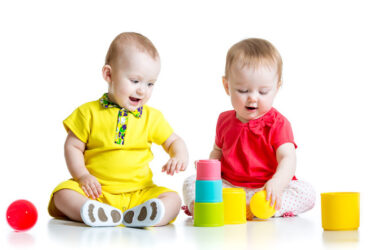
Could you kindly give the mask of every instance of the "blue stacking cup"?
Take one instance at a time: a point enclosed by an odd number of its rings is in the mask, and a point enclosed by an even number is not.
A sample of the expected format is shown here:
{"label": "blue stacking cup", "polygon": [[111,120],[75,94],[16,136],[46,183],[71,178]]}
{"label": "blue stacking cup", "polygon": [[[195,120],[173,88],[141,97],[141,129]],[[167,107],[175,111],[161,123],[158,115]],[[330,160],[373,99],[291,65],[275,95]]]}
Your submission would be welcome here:
{"label": "blue stacking cup", "polygon": [[222,180],[213,180],[215,181],[207,180],[197,180],[196,183],[196,195],[195,202],[204,203],[218,203],[223,201],[222,190]]}

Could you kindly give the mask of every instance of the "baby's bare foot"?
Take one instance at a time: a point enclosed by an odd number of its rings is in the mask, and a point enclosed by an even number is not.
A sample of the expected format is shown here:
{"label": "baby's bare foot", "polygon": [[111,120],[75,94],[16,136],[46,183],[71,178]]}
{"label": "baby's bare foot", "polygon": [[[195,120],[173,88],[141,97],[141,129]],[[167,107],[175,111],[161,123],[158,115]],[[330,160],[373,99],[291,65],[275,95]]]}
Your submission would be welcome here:
{"label": "baby's bare foot", "polygon": [[194,216],[194,201],[190,203],[189,206],[189,210],[192,216]]}
{"label": "baby's bare foot", "polygon": [[193,216],[194,208],[194,202],[191,202],[189,205],[185,205],[180,208],[185,212],[185,214],[189,216]]}

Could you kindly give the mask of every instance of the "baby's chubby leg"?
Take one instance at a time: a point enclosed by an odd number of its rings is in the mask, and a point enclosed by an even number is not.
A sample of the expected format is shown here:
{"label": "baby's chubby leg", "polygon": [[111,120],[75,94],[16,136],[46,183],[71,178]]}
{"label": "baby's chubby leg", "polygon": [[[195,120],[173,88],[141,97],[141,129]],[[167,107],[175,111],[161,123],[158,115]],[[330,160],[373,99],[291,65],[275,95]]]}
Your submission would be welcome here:
{"label": "baby's chubby leg", "polygon": [[67,189],[63,189],[58,191],[54,194],[53,201],[57,209],[66,216],[70,219],[76,221],[80,222],[84,222],[86,225],[95,227],[98,226],[116,226],[122,223],[122,212],[118,209],[109,205],[93,200],[89,199],[81,194],[73,190]]}
{"label": "baby's chubby leg", "polygon": [[154,226],[161,226],[166,225],[174,219],[176,218],[180,210],[182,202],[180,197],[177,193],[173,192],[168,192],[160,195],[158,198],[162,201],[165,208],[165,212],[164,216],[159,223]]}
{"label": "baby's chubby leg", "polygon": [[56,208],[62,213],[70,219],[74,221],[83,222],[81,216],[80,212],[81,208],[85,202],[89,200],[88,198],[75,191],[68,189],[63,189],[58,191],[53,195],[53,199],[52,202],[54,202]]}
{"label": "baby's chubby leg", "polygon": [[312,185],[307,182],[299,180],[294,180],[290,182],[290,183],[284,191],[282,198],[282,204],[281,209],[276,212],[275,217],[285,216],[292,215],[297,215],[305,212],[313,208],[315,203],[316,195],[315,191]]}
{"label": "baby's chubby leg", "polygon": [[[294,216],[307,211],[311,209],[314,205],[315,201],[315,192],[313,187],[309,183],[299,180],[292,180],[286,188],[283,193],[282,198],[282,202],[280,210],[277,210],[274,217],[283,217]],[[251,212],[249,209],[249,204],[252,197],[256,192],[263,190],[263,188],[254,189],[248,188],[242,188],[246,191],[247,209],[248,220],[251,216]],[[232,185],[227,181],[223,180],[223,187],[237,187]]]}

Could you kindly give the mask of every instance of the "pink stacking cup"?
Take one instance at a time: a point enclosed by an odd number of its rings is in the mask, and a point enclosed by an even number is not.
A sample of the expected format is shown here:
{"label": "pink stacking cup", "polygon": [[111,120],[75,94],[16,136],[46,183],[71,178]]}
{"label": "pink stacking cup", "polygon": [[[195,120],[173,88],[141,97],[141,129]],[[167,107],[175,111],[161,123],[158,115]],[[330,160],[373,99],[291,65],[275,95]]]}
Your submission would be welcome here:
{"label": "pink stacking cup", "polygon": [[199,180],[221,180],[221,165],[220,161],[216,160],[198,160],[200,161],[196,161],[197,175],[196,179]]}

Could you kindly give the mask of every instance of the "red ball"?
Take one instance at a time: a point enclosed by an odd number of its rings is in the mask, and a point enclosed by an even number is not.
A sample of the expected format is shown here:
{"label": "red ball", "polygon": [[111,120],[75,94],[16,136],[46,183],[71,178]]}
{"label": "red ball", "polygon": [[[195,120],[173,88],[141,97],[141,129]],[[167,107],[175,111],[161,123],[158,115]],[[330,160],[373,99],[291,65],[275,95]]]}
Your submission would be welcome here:
{"label": "red ball", "polygon": [[15,230],[18,231],[22,231],[27,230],[33,227],[37,221],[38,215],[36,207],[30,202],[26,200],[17,200],[10,204],[7,210],[7,211],[6,215],[8,224]]}

